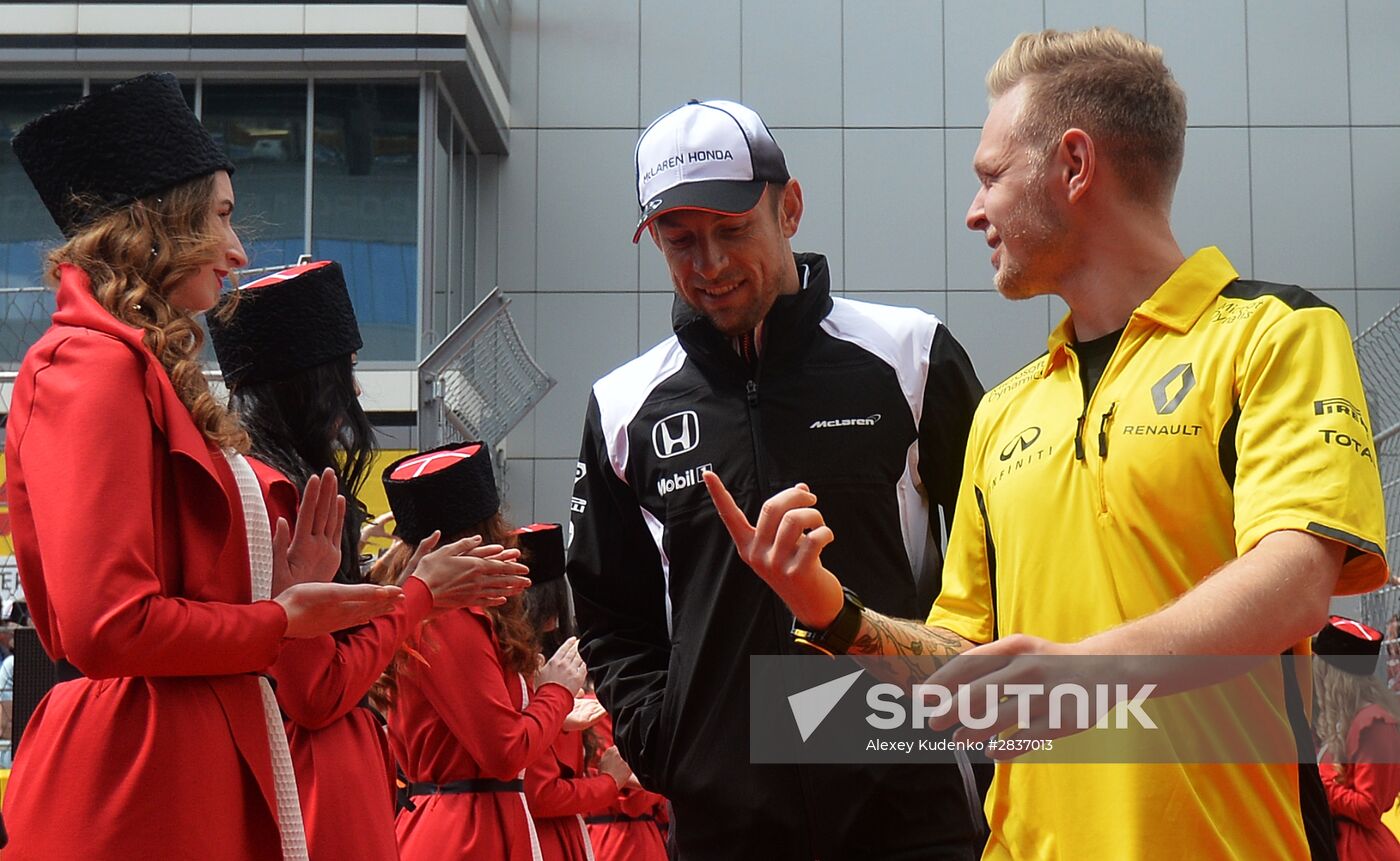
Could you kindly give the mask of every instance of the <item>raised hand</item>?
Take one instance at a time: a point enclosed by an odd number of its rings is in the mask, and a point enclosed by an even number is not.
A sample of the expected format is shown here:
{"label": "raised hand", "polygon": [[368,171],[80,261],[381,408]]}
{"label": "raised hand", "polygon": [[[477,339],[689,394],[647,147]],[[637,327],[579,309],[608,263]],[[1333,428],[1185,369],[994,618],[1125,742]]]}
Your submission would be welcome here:
{"label": "raised hand", "polygon": [[273,535],[273,572],[272,595],[277,595],[294,584],[328,582],[333,578],[341,563],[341,535],[345,518],[346,500],[338,494],[338,484],[334,471],[328,468],[321,475],[308,478],[298,509],[295,530],[290,529],[285,518],[279,518]]}
{"label": "raised hand", "polygon": [[380,586],[369,584],[316,583],[296,583],[283,591],[273,599],[284,608],[288,621],[285,636],[291,638],[313,637],[356,626],[395,609],[403,599],[402,590],[395,586]]}
{"label": "raised hand", "polygon": [[564,731],[577,731],[585,729],[594,725],[606,715],[606,711],[598,700],[590,698],[576,698],[573,708],[565,719],[563,726]]}
{"label": "raised hand", "polygon": [[441,547],[436,546],[441,534],[435,531],[421,542],[408,562],[405,576],[416,576],[432,591],[435,609],[498,606],[529,587],[528,568],[519,562],[520,551],[495,544],[483,545],[481,536],[471,536]]}
{"label": "raised hand", "polygon": [[620,790],[634,781],[633,771],[622,758],[616,746],[609,746],[601,755],[599,763],[599,771],[613,777]]}
{"label": "raised hand", "polygon": [[820,555],[823,548],[836,538],[815,506],[817,498],[803,482],[776,494],[764,503],[756,526],[750,523],[716,473],[707,470],[703,477],[715,507],[733,541],[741,559],[769,585],[803,624],[818,629],[826,628],[840,611],[844,600],[841,584],[834,575],[821,564]]}
{"label": "raised hand", "polygon": [[395,519],[390,510],[377,516],[362,526],[359,539],[358,549],[363,552],[366,545],[371,539],[378,538],[389,539],[393,537],[388,530],[387,524]]}
{"label": "raised hand", "polygon": [[578,638],[570,637],[538,671],[535,680],[537,688],[549,683],[554,683],[562,685],[575,695],[581,690],[587,672],[587,668],[578,652]]}

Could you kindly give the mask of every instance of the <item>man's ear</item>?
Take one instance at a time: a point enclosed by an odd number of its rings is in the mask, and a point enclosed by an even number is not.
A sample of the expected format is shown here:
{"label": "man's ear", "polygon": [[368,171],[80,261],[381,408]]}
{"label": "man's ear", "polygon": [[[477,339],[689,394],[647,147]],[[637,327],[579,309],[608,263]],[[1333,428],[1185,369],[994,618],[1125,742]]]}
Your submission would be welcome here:
{"label": "man's ear", "polygon": [[779,207],[779,223],[783,236],[789,239],[797,232],[804,208],[801,186],[796,179],[790,178],[782,189],[782,196]]}
{"label": "man's ear", "polygon": [[1054,154],[1056,171],[1063,181],[1066,200],[1072,204],[1081,200],[1093,184],[1097,166],[1097,150],[1093,138],[1084,130],[1072,127],[1063,134]]}

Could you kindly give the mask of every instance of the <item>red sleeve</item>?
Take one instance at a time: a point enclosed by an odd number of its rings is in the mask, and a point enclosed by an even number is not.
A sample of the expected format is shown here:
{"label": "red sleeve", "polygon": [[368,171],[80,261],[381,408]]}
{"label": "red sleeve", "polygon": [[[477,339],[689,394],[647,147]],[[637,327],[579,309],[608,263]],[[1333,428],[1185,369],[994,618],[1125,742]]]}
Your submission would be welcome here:
{"label": "red sleeve", "polygon": [[519,691],[514,685],[509,689],[485,620],[466,609],[441,614],[425,626],[418,650],[431,666],[421,671],[421,686],[428,701],[488,778],[511,780],[547,750],[573,705],[572,693],[558,684],[542,685],[533,695],[523,713],[518,709]]}
{"label": "red sleeve", "polygon": [[329,635],[288,641],[270,671],[277,684],[276,691],[278,703],[291,721],[309,729],[319,729],[329,725],[356,707],[385,669],[405,637],[414,631],[432,609],[432,594],[420,578],[410,577],[403,587],[406,598],[402,606],[359,627]]}
{"label": "red sleeve", "polygon": [[294,528],[301,494],[292,481],[277,469],[252,456],[247,456],[246,459],[260,485],[269,517],[269,524],[274,535],[279,517],[286,519],[289,525]]}
{"label": "red sleeve", "polygon": [[622,793],[619,806],[622,812],[629,816],[639,816],[649,813],[654,813],[659,806],[664,807],[665,797],[644,789],[624,789]]}
{"label": "red sleeve", "polygon": [[[42,549],[42,578],[63,655],[89,678],[238,674],[265,670],[277,656],[287,624],[285,612],[272,600],[252,603],[205,602],[162,594],[163,584],[156,570],[158,528],[178,529],[178,523],[155,524],[151,513],[157,508],[149,477],[154,474],[157,436],[144,396],[144,368],[128,347],[106,335],[80,334],[64,340],[34,373],[27,423],[9,456],[20,465],[35,544]],[[179,572],[166,572],[166,578],[178,583]]]}
{"label": "red sleeve", "polygon": [[[400,607],[359,627],[317,637],[288,640],[269,672],[277,683],[277,700],[289,720],[308,729],[323,729],[356,707],[385,669],[404,638],[424,620],[434,605],[430,590],[421,579],[411,577],[404,585],[406,600]],[[251,457],[247,458],[262,488],[272,529],[280,517],[295,527],[299,494],[294,484],[275,468]]]}
{"label": "red sleeve", "polygon": [[[559,738],[546,754],[538,758],[527,769],[525,781],[525,793],[531,813],[540,819],[586,813],[607,808],[618,798],[618,787],[613,778],[605,774],[595,776],[567,778],[563,776],[559,759],[561,749],[568,749],[578,742],[576,733],[560,733]],[[582,764],[580,751],[575,772],[580,774]]]}
{"label": "red sleeve", "polygon": [[1379,825],[1381,815],[1393,805],[1400,786],[1400,732],[1392,722],[1376,721],[1361,729],[1354,762],[1348,769],[1348,781],[1344,784],[1337,782],[1337,771],[1329,765],[1321,767],[1330,806],[1334,815],[1369,825]]}

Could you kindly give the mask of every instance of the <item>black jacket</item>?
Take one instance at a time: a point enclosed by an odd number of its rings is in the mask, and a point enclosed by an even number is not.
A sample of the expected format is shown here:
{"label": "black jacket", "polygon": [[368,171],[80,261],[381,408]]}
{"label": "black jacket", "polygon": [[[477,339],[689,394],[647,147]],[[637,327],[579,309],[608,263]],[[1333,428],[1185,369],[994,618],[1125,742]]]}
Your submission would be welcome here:
{"label": "black jacket", "polygon": [[572,504],[572,539],[568,566],[584,653],[602,701],[614,718],[616,743],[645,786],[671,798],[682,859],[799,859],[971,857],[972,827],[959,773],[954,766],[809,766],[749,764],[749,655],[797,653],[789,634],[792,617],[766,585],[739,559],[699,477],[703,469],[715,469],[752,520],[766,497],[799,481],[808,482],[838,540],[825,549],[822,561],[871,608],[902,618],[924,618],[940,587],[939,508],[950,525],[971,418],[982,391],[964,351],[937,319],[920,311],[831,298],[825,257],[805,254],[795,257],[805,287],[797,295],[781,296],[765,320],[760,360],[750,365],[708,321],[677,300],[674,336],[595,383],[589,403]]}

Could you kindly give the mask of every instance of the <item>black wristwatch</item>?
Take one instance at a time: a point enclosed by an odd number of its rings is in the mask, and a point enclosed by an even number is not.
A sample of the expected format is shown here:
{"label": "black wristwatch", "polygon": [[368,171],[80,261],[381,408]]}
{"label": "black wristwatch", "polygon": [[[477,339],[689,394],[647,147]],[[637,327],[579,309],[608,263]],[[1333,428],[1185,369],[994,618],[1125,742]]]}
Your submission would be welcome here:
{"label": "black wristwatch", "polygon": [[818,631],[805,628],[794,618],[791,633],[795,642],[828,655],[842,655],[847,654],[859,634],[862,614],[864,606],[859,597],[850,588],[843,588],[844,600],[841,609],[827,628]]}

